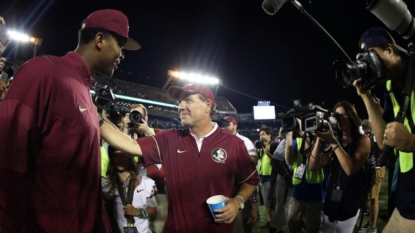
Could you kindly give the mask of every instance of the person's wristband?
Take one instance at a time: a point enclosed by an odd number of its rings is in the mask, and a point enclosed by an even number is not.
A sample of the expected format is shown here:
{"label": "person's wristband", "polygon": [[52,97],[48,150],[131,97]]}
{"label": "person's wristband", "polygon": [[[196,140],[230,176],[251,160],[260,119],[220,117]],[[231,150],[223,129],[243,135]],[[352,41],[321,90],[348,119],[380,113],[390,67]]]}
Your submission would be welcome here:
{"label": "person's wristband", "polygon": [[339,148],[341,145],[339,144],[335,145],[337,146],[332,147],[332,151],[335,152],[335,150]]}
{"label": "person's wristband", "polygon": [[145,209],[140,209],[141,211],[141,215],[136,216],[139,217],[141,219],[147,219],[148,215]]}
{"label": "person's wristband", "polygon": [[149,136],[152,135],[152,132],[149,128],[149,130],[145,132],[145,136]]}

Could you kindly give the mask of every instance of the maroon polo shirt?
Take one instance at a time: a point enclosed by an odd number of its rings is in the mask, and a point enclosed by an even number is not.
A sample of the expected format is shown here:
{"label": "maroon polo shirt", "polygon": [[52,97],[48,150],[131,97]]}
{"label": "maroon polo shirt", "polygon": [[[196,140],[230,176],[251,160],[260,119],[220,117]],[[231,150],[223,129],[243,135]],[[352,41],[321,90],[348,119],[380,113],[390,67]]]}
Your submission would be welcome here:
{"label": "maroon polo shirt", "polygon": [[96,112],[89,91],[90,84],[93,80],[90,71],[81,57],[77,53],[71,52],[62,57],[43,56],[32,59],[23,65],[16,74],[12,85],[0,107],[0,224],[5,229],[13,228],[18,232],[75,232],[80,233],[103,232],[109,232],[107,217],[103,209],[100,179],[100,168],[99,129]]}
{"label": "maroon polo shirt", "polygon": [[190,135],[189,130],[169,130],[155,136],[136,139],[141,147],[146,165],[162,163],[165,170],[169,205],[168,210],[168,216],[163,233],[202,233],[206,232],[225,233],[232,232],[233,224],[221,224],[215,223],[206,203],[206,201],[210,196],[222,194],[228,197],[234,197],[241,183],[246,182],[252,185],[256,185],[258,181],[258,175],[242,140],[219,128],[204,140],[199,153],[195,139]]}

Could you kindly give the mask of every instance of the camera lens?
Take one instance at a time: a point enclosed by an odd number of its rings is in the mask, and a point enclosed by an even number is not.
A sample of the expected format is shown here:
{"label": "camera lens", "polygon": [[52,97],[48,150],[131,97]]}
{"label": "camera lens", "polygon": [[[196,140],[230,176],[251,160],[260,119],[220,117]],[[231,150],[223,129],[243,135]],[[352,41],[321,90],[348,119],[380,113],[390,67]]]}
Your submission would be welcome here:
{"label": "camera lens", "polygon": [[142,123],[143,115],[138,111],[135,110],[131,112],[129,118],[132,123]]}
{"label": "camera lens", "polygon": [[367,9],[370,11],[390,29],[396,31],[400,34],[406,39],[411,38],[415,33],[415,28],[414,19],[407,8],[407,6],[404,1],[388,0],[368,0],[367,3]]}

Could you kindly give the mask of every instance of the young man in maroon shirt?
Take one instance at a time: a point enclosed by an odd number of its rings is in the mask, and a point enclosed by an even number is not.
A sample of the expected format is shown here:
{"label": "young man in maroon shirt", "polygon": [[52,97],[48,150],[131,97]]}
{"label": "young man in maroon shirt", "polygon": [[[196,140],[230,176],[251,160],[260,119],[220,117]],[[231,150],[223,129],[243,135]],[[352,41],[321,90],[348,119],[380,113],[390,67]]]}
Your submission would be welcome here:
{"label": "young man in maroon shirt", "polygon": [[79,233],[110,232],[109,223],[103,207],[100,178],[100,161],[99,128],[96,110],[89,93],[92,76],[95,72],[110,76],[123,57],[123,49],[137,50],[141,45],[128,37],[128,19],[122,12],[114,10],[100,10],[94,12],[86,18],[79,33],[79,40],[77,49],[62,57],[48,56],[41,56],[33,59],[24,64],[15,75],[13,83],[0,108],[0,224],[3,232],[39,233],[44,232],[75,232]]}
{"label": "young man in maroon shirt", "polygon": [[[146,165],[163,163],[165,169],[169,203],[168,217],[163,233],[202,233],[206,232],[225,233],[232,232],[233,227],[232,223],[238,212],[253,193],[259,178],[254,165],[249,156],[243,141],[234,135],[218,127],[216,123],[211,123],[211,117],[215,110],[216,103],[212,91],[208,88],[199,84],[190,84],[183,87],[170,87],[168,93],[171,98],[178,100],[181,123],[188,128],[184,130],[169,130],[155,136],[151,136],[138,139],[136,143],[123,135],[104,120],[101,129],[101,137],[111,145],[116,147],[127,153],[144,157]],[[227,205],[221,209],[214,221],[205,201],[211,196],[220,194],[226,196]]]}

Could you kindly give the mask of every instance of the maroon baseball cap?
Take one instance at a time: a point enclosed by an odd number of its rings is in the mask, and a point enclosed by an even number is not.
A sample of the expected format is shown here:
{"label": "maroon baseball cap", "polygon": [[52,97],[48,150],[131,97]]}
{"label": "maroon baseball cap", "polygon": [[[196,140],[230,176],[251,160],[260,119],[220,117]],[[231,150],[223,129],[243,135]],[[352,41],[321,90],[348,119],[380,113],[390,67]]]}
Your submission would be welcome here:
{"label": "maroon baseball cap", "polygon": [[234,125],[237,125],[237,121],[234,117],[230,116],[228,116],[222,119],[223,120],[230,123],[232,122]]}
{"label": "maroon baseball cap", "polygon": [[87,17],[83,28],[88,27],[92,27],[101,28],[115,33],[122,37],[126,38],[127,40],[126,44],[123,47],[128,50],[137,50],[141,47],[139,43],[132,39],[128,37],[129,26],[128,19],[121,11],[110,9],[106,9],[102,10],[99,10],[92,13]]}
{"label": "maroon baseball cap", "polygon": [[199,94],[203,95],[206,99],[210,99],[212,102],[214,108],[216,104],[213,92],[207,87],[201,84],[190,83],[182,87],[175,86],[171,86],[168,90],[168,95],[173,99],[178,100],[186,94],[192,95],[193,94]]}

